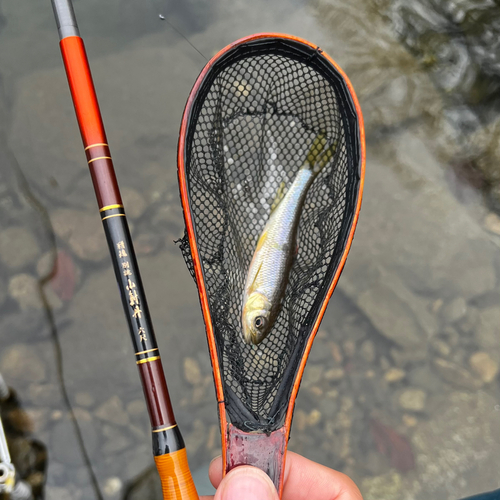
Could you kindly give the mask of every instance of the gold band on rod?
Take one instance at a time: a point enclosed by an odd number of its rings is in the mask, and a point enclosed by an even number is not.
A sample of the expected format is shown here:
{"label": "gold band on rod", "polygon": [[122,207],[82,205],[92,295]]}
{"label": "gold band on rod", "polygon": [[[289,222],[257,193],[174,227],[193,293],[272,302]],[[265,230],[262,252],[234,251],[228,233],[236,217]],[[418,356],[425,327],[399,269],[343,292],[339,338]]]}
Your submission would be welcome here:
{"label": "gold band on rod", "polygon": [[102,207],[99,211],[102,212],[113,209],[118,208],[124,208],[123,205],[119,204],[113,204],[115,205],[110,205]]}
{"label": "gold band on rod", "polygon": [[147,362],[151,362],[160,359],[160,356],[153,356],[155,357],[151,357],[143,359],[136,361],[136,364],[142,364]]}

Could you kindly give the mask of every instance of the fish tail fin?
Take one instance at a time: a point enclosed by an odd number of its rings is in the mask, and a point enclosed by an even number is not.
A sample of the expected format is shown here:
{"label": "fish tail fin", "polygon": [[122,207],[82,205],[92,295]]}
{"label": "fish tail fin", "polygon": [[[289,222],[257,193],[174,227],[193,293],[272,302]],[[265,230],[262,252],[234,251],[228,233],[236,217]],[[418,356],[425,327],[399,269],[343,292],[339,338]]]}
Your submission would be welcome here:
{"label": "fish tail fin", "polygon": [[324,149],[327,142],[325,135],[323,133],[319,133],[314,140],[308,153],[304,166],[312,171],[315,176],[319,174],[333,156],[336,150],[338,141],[336,139],[333,144],[325,150]]}

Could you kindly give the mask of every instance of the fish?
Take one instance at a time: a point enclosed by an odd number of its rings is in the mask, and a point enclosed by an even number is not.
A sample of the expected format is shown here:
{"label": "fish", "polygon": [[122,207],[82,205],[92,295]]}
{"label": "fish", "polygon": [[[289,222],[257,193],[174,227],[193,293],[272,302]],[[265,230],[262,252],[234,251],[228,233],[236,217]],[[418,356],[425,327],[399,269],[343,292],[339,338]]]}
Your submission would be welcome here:
{"label": "fish", "polygon": [[296,252],[297,231],[302,210],[307,193],[314,180],[332,157],[336,149],[337,141],[325,150],[326,140],[324,134],[319,134],[314,140],[304,162],[286,193],[283,195],[284,189],[278,188],[277,196],[282,198],[277,200],[259,238],[247,273],[243,296],[242,319],[242,328],[243,338],[246,343],[257,345],[264,340],[271,330],[280,311],[290,272]]}

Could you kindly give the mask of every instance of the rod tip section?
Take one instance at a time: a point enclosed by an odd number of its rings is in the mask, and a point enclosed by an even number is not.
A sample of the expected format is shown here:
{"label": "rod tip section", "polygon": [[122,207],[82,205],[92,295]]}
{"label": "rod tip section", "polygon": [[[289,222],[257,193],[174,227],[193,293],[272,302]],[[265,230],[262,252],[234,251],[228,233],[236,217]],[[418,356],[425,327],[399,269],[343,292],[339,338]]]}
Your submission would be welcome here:
{"label": "rod tip section", "polygon": [[58,29],[60,40],[70,36],[80,36],[78,27],[71,0],[51,0]]}
{"label": "rod tip section", "polygon": [[163,495],[163,500],[197,500],[199,499],[188,464],[186,450],[184,447],[183,449],[163,455],[155,456],[155,462],[161,479]]}

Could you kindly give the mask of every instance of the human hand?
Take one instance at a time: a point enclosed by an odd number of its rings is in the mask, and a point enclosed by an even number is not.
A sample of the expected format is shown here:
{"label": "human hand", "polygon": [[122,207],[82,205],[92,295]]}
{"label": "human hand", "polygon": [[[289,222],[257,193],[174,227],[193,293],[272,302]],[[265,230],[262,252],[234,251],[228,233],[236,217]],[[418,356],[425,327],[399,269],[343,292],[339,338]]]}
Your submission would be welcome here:
{"label": "human hand", "polygon": [[[363,500],[360,491],[351,479],[346,475],[311,461],[293,452],[288,452],[286,458],[282,500]],[[215,496],[202,496],[199,500],[278,500],[278,495],[272,482],[266,474],[257,468],[249,466],[241,466],[233,469],[222,479],[222,459],[219,457],[210,464],[209,477],[212,483],[217,489]]]}

